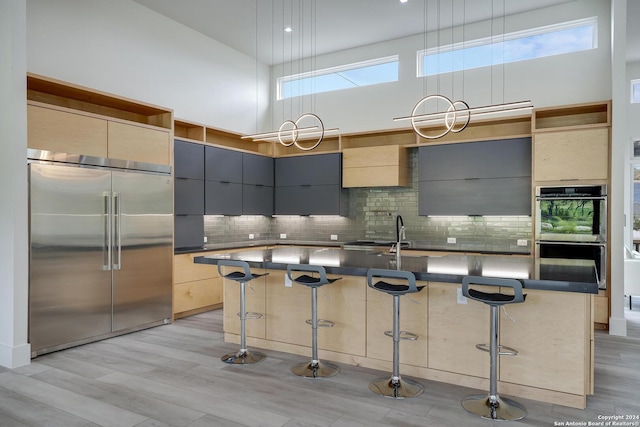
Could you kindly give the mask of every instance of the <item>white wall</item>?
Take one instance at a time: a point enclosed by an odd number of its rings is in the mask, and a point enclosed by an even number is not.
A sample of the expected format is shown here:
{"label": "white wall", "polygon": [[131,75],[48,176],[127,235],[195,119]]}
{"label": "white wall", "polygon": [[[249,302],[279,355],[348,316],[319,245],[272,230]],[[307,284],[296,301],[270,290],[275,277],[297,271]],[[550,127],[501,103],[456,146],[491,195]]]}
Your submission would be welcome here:
{"label": "white wall", "polygon": [[0,365],[12,368],[28,364],[30,359],[30,347],[27,343],[28,289],[27,211],[26,132],[26,0],[0,0],[0,58],[0,105],[0,129],[2,129],[0,165],[0,229]]}
{"label": "white wall", "polygon": [[[95,0],[27,0],[27,33],[28,71],[80,85],[173,109],[175,117],[233,131],[251,133],[256,131],[256,114],[262,121],[268,108],[269,68],[251,58],[144,7],[130,0],[107,1]],[[256,110],[256,93],[259,93],[259,106]]]}
{"label": "white wall", "polygon": [[[414,105],[427,94],[441,93],[456,99],[464,99],[471,107],[511,101],[532,100],[535,107],[539,107],[605,100],[611,99],[610,34],[610,9],[608,1],[594,0],[580,0],[528,13],[509,16],[504,21],[504,32],[509,32],[599,15],[598,49],[497,66],[467,71],[463,73],[430,78],[427,82],[415,77],[417,50],[425,49],[425,36],[421,35],[389,41],[360,48],[319,56],[313,61],[318,69],[397,54],[400,56],[400,77],[398,82],[319,94],[301,99],[279,101],[272,99],[274,107],[272,128],[276,129],[283,120],[295,118],[304,110],[311,109],[321,117],[327,127],[339,127],[343,133],[409,126],[407,122],[393,122],[391,118],[409,115]],[[470,24],[451,30],[426,35],[426,47],[462,42],[462,35],[467,40],[501,34],[503,23],[500,17],[491,21]],[[274,78],[293,73],[309,71],[310,60],[304,64],[285,62],[274,67]],[[442,22],[446,22],[447,17],[442,16]],[[304,109],[299,103],[304,101]]]}

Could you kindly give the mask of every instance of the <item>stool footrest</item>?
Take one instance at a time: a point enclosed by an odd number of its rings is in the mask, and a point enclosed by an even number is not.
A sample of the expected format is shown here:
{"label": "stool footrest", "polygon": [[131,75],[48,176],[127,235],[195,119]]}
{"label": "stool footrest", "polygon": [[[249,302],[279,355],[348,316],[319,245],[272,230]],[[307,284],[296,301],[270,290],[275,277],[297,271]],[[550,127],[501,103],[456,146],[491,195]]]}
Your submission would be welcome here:
{"label": "stool footrest", "polygon": [[[317,322],[317,327],[333,327],[335,326],[335,322],[329,320],[323,319],[318,319]],[[312,319],[307,319],[306,322],[307,324],[312,325],[313,325],[313,323]]]}
{"label": "stool footrest", "polygon": [[[498,348],[498,355],[511,356],[515,356],[519,354],[517,350],[507,346],[499,345]],[[490,345],[488,344],[476,344],[476,348],[478,349],[486,352],[490,352]]]}
{"label": "stool footrest", "polygon": [[[402,340],[416,340],[420,337],[418,335],[410,332],[404,331],[399,331],[399,339]],[[384,332],[385,336],[393,337],[393,331],[389,330]]]}
{"label": "stool footrest", "polygon": [[[245,312],[245,319],[259,319],[263,317],[263,315],[262,313],[252,312]],[[241,314],[242,313],[238,312],[237,314],[240,318]]]}

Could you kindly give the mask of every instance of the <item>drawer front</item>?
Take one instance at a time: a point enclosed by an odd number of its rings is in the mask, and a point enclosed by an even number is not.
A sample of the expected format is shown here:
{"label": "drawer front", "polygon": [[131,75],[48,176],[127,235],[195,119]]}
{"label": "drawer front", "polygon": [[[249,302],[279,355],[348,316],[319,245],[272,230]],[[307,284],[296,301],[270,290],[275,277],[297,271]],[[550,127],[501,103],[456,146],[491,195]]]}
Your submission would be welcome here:
{"label": "drawer front", "polygon": [[223,302],[223,287],[221,278],[208,279],[176,284],[173,289],[173,308],[174,314],[197,309],[221,303]]}

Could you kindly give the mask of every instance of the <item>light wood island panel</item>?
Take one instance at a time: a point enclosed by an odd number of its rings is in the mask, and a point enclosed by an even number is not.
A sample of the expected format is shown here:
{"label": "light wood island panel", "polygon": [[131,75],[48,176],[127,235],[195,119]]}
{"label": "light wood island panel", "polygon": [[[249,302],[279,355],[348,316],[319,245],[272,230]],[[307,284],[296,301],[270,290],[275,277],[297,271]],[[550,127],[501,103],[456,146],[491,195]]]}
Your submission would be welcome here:
{"label": "light wood island panel", "polygon": [[[318,287],[318,318],[333,321],[336,325],[332,327],[318,327],[318,349],[358,356],[365,356],[366,302],[366,289],[361,286],[361,282],[357,277],[328,275],[329,278],[342,277],[342,279],[330,284]],[[270,270],[266,299],[266,308],[268,315],[266,321],[266,336],[268,340],[304,346],[309,348],[306,354],[311,355],[312,331],[306,320],[311,318],[311,288],[294,283],[289,287],[285,287],[285,271]]]}
{"label": "light wood island panel", "polygon": [[[400,296],[400,331],[405,331],[418,335],[418,340],[401,340],[399,345],[400,363],[427,368],[428,330],[428,288],[423,288],[420,292]],[[375,290],[366,286],[367,294],[367,315],[366,330],[367,342],[366,357],[389,362],[393,361],[393,338],[385,335],[384,331],[391,331],[393,327],[393,297],[383,292]],[[417,281],[417,286],[428,286],[426,282]],[[365,279],[360,278],[360,287]]]}
{"label": "light wood island panel", "polygon": [[[468,299],[466,304],[457,304],[457,293],[461,286],[445,283],[429,283],[429,330],[428,334],[429,346],[429,367],[437,370],[483,378],[489,378],[489,360],[485,352],[475,349],[475,344],[488,342],[490,336],[489,307],[482,303]],[[475,289],[495,293],[495,289],[474,286]]]}

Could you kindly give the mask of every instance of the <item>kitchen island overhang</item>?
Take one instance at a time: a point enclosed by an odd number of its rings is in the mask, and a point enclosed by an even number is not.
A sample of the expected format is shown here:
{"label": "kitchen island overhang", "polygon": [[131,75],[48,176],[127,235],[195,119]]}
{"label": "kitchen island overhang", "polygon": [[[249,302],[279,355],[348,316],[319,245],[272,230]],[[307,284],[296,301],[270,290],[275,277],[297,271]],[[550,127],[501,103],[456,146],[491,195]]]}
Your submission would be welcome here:
{"label": "kitchen island overhang", "polygon": [[[518,357],[500,357],[498,384],[502,394],[578,408],[586,408],[586,396],[594,393],[593,362],[593,300],[598,288],[594,262],[571,260],[536,260],[524,257],[479,255],[403,256],[398,260],[394,254],[325,248],[278,247],[273,249],[253,250],[195,257],[194,263],[215,265],[221,259],[245,260],[257,272],[269,272],[268,276],[253,281],[248,296],[247,311],[264,313],[263,318],[247,322],[247,344],[253,347],[308,356],[311,350],[309,326],[305,323],[309,313],[310,298],[308,289],[299,285],[287,286],[285,279],[288,264],[312,264],[325,266],[328,275],[343,279],[322,289],[323,300],[318,315],[335,322],[336,327],[319,330],[319,356],[323,359],[389,372],[392,360],[388,338],[384,333],[392,324],[389,296],[372,290],[366,284],[365,274],[369,268],[401,269],[414,272],[421,284],[428,286],[424,291],[404,298],[401,329],[418,335],[418,340],[401,342],[400,365],[404,375],[483,390],[488,389],[489,366],[487,353],[477,350],[475,345],[489,340],[489,312],[485,304],[461,298],[461,280],[466,275],[516,278],[522,282],[528,297],[525,303],[511,306],[500,314],[501,343],[519,350]],[[224,304],[232,308],[224,313],[225,342],[239,343],[238,291],[237,284],[224,280]]]}
{"label": "kitchen island overhang", "polygon": [[395,254],[373,251],[351,250],[332,248],[279,247],[273,249],[253,250],[231,253],[200,256],[194,258],[195,263],[216,265],[219,259],[230,259],[246,261],[251,267],[270,270],[286,270],[288,264],[308,264],[324,266],[328,274],[355,276],[366,276],[369,268],[398,269],[411,271],[419,281],[461,284],[463,277],[468,275],[486,277],[509,278],[520,280],[525,289],[529,289],[598,294],[598,283],[595,262],[586,260],[549,258],[541,259],[504,255],[466,255],[454,254],[443,256],[419,256],[405,255],[401,257],[399,265]]}

